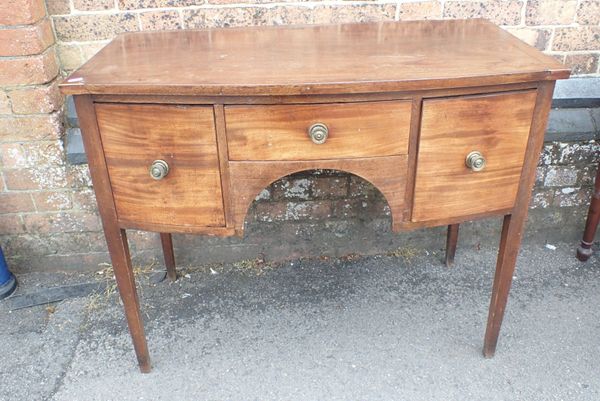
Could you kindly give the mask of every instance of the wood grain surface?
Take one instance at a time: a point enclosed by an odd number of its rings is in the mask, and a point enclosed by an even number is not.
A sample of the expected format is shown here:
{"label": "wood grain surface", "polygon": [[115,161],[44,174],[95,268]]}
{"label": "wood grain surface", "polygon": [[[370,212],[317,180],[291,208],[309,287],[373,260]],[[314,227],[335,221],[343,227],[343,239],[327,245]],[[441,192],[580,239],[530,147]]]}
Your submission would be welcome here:
{"label": "wood grain surface", "polygon": [[257,105],[280,104],[308,104],[341,103],[410,100],[418,98],[436,98],[448,96],[468,95],[531,89],[536,89],[539,83],[533,82],[508,83],[490,84],[479,86],[442,88],[443,89],[420,89],[416,88],[412,90],[385,92],[353,93],[341,93],[323,95],[315,94],[281,95],[224,96],[212,95],[172,95],[132,94],[97,94],[92,96],[95,102],[108,103],[134,103],[204,105]]}
{"label": "wood grain surface", "polygon": [[[309,160],[387,156],[407,154],[411,111],[411,101],[397,101],[395,102],[376,102],[333,104],[298,105],[242,106],[226,106],[225,113],[229,160]],[[323,123],[328,127],[329,135],[324,144],[313,144],[308,134],[309,127],[315,123]]]}
{"label": "wood grain surface", "polygon": [[[536,90],[501,94],[424,100],[423,105],[421,130],[416,175],[412,221],[439,220],[452,217],[496,211],[513,207],[518,189],[536,97]],[[474,172],[465,165],[466,156],[472,151],[480,151],[486,159],[487,165],[483,171]]]}
{"label": "wood grain surface", "polygon": [[[148,373],[151,368],[125,229],[133,228],[160,232],[169,277],[175,278],[175,257],[170,233],[177,232],[230,236],[243,234],[246,211],[261,190],[282,177],[305,170],[326,169],[345,171],[366,179],[382,192],[391,210],[393,231],[449,224],[446,263],[452,263],[458,236],[458,222],[505,214],[484,343],[484,356],[494,355],[517,257],[556,79],[568,78],[569,70],[553,58],[524,43],[486,20],[467,20],[388,22],[310,26],[263,27],[129,33],[121,34],[59,86],[64,94],[76,94],[75,102],[107,242],[140,369]],[[309,126],[318,122],[327,124],[331,135],[323,145],[312,144],[306,132]],[[476,173],[465,166],[465,158],[470,151],[481,151],[488,162],[484,170]],[[153,160],[167,161],[171,172],[162,180],[152,180],[148,170]]]}
{"label": "wood grain surface", "polygon": [[488,319],[484,340],[483,355],[488,358],[492,357],[495,352],[512,281],[528,211],[539,159],[544,140],[548,117],[552,102],[552,96],[555,84],[554,82],[542,82],[538,88],[534,111],[528,138],[527,149],[519,182],[517,194],[513,212],[505,216],[503,224],[489,310]]}
{"label": "wood grain surface", "polygon": [[105,236],[115,276],[137,359],[140,371],[144,373],[150,372],[152,367],[147,345],[144,328],[131,260],[127,238],[125,230],[119,227],[117,214],[105,157],[102,140],[97,122],[97,115],[91,96],[87,95],[74,96],[74,102],[78,115],[94,189]]}
{"label": "wood grain surface", "polygon": [[464,20],[388,22],[353,24],[238,28],[128,33],[119,36],[61,84],[64,93],[119,94],[221,95],[226,96],[365,93],[476,86],[568,78],[569,70],[552,57],[545,55],[489,22],[481,19]]}
{"label": "wood grain surface", "polygon": [[[120,222],[148,223],[155,225],[166,225],[164,232],[169,232],[168,226],[173,225],[185,227],[194,226],[224,226],[225,224],[213,111],[212,107],[184,106],[106,104],[96,104],[96,112],[118,216]],[[166,161],[170,167],[168,175],[163,180],[153,180],[148,173],[152,162],[159,159]]]}

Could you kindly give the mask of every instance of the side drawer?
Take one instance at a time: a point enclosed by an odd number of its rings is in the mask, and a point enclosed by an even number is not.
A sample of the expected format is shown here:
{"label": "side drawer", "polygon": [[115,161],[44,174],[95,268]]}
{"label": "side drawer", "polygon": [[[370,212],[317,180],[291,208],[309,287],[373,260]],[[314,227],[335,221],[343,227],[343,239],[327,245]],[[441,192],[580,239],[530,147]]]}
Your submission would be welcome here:
{"label": "side drawer", "polygon": [[[119,221],[127,223],[187,226],[224,226],[225,223],[213,111],[212,107],[168,105],[145,105],[97,103],[95,108]],[[151,178],[149,170],[153,162],[162,159],[168,166],[168,173],[161,179]]]}
{"label": "side drawer", "polygon": [[[535,90],[475,96],[423,100],[422,117],[412,216],[413,222],[439,220],[509,209],[513,207],[518,189],[537,94]],[[466,158],[472,152],[479,152],[485,161],[485,167],[480,171],[467,167]]]}
{"label": "side drawer", "polygon": [[[383,101],[377,102],[300,105],[226,106],[225,111],[229,158],[236,161],[305,160],[336,159],[402,155],[407,154],[411,111],[411,101]],[[314,143],[309,134],[310,128],[316,124],[321,124],[327,131],[327,138],[321,143]]]}

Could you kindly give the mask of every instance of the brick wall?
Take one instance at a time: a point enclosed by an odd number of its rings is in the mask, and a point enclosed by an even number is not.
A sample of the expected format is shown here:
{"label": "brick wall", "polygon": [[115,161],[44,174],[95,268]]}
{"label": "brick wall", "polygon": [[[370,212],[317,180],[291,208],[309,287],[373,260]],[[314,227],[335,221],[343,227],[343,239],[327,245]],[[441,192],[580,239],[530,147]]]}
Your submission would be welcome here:
{"label": "brick wall", "polygon": [[575,74],[598,74],[600,50],[600,0],[427,0],[423,1],[385,0],[366,1],[238,0],[45,0],[55,28],[59,55],[63,69],[69,71],[74,69],[91,56],[117,33],[124,31],[217,27],[254,25],[306,24],[340,22],[485,17],[498,24],[528,43],[551,55],[572,68]]}
{"label": "brick wall", "polygon": [[[51,19],[47,15],[44,0],[3,0],[0,4],[0,223],[1,242],[18,267],[22,262],[26,267],[31,257],[42,257],[55,252],[52,244],[56,241],[69,242],[71,233],[85,231],[96,231],[101,229],[95,211],[86,211],[81,208],[72,187],[79,185],[80,168],[66,165],[62,138],[63,128],[63,99],[57,88],[60,70]],[[59,240],[62,235],[66,241]]]}
{"label": "brick wall", "polygon": [[[344,1],[194,0],[45,0],[1,0],[0,5],[0,226],[0,241],[15,271],[38,270],[88,269],[108,260],[87,167],[67,162],[62,138],[67,127],[74,123],[64,115],[64,101],[55,87],[60,77],[80,66],[119,32],[245,25],[292,24],[435,18],[487,17],[512,33],[570,66],[576,75],[599,76],[600,36],[600,0],[374,1]],[[218,239],[188,236],[175,236],[179,264],[250,258],[262,252],[272,259],[323,254],[334,256],[350,253],[385,252],[401,245],[442,246],[442,229],[424,230],[398,235],[390,234],[388,207],[379,193],[367,183],[347,174],[322,172],[301,174],[279,181],[263,191],[248,214],[247,238]],[[587,113],[588,128],[577,127],[574,132],[562,129],[547,142],[541,161],[532,207],[530,226],[539,239],[548,240],[555,231],[571,238],[580,230],[599,153],[596,140],[599,136],[600,112],[583,109],[573,113]],[[130,236],[134,255],[142,263],[158,256],[158,242],[155,234],[133,232]],[[471,225],[462,233],[465,242],[497,234],[498,220]]]}

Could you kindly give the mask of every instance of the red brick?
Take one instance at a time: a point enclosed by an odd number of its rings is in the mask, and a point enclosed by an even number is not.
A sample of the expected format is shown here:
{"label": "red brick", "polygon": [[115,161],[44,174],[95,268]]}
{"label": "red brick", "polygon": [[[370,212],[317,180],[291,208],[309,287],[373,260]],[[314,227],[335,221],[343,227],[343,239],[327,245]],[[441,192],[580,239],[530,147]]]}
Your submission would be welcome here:
{"label": "red brick", "polygon": [[567,187],[576,185],[577,181],[578,172],[570,166],[555,166],[548,168],[546,174],[544,182],[545,187]]}
{"label": "red brick", "polygon": [[133,249],[137,250],[148,249],[156,249],[160,247],[159,235],[151,232],[143,231],[132,230],[127,232],[127,238]]}
{"label": "red brick", "polygon": [[535,188],[531,198],[530,204],[530,208],[534,209],[537,208],[546,208],[550,206],[553,202],[554,194],[554,190],[549,190],[539,189]]}
{"label": "red brick", "polygon": [[0,25],[5,25],[7,26],[31,24],[41,19],[45,14],[44,0],[2,0],[0,3]]}
{"label": "red brick", "polygon": [[64,154],[62,142],[60,140],[52,142],[36,142],[14,143],[7,143],[0,145],[0,155],[2,159],[2,164],[4,168],[12,169],[17,168],[30,168],[38,166],[53,165],[60,165],[64,164]]}
{"label": "red brick", "polygon": [[[106,243],[102,231],[98,232],[52,233],[52,235],[31,233],[31,234],[7,237],[3,244],[5,255],[27,255],[28,261],[33,256],[38,255],[42,256],[56,254],[57,252],[63,254],[79,254],[102,251],[106,251]],[[155,233],[150,233],[152,234],[158,237]]]}
{"label": "red brick", "polygon": [[181,29],[182,25],[179,13],[176,11],[153,11],[149,12],[141,13],[139,17],[141,22],[142,30],[170,30]]}
{"label": "red brick", "polygon": [[11,214],[5,215],[0,215],[0,234],[18,234],[26,232],[24,228],[23,222],[20,215]]}
{"label": "red brick", "polygon": [[56,45],[58,57],[59,57],[61,68],[67,71],[72,71],[78,68],[83,64],[84,60],[82,57],[81,47],[77,44],[64,43],[60,43]]}
{"label": "red brick", "polygon": [[583,186],[593,186],[594,184],[595,178],[598,168],[598,164],[591,164],[593,165],[584,166],[581,170],[581,175],[580,184]]}
{"label": "red brick", "polygon": [[47,189],[66,188],[67,184],[65,166],[44,166],[39,168],[8,170],[4,170],[3,173],[6,188],[10,190],[28,190]]}
{"label": "red brick", "polygon": [[0,117],[0,137],[4,142],[15,141],[24,141],[47,140],[59,139],[62,131],[62,115],[59,111],[52,114],[46,115],[14,116]]}
{"label": "red brick", "polygon": [[38,54],[42,52],[55,42],[51,26],[49,19],[45,19],[34,25],[9,29],[0,29],[0,56],[21,56]]}
{"label": "red brick", "polygon": [[568,187],[555,190],[553,202],[553,206],[558,207],[562,207],[587,206],[592,195],[592,192],[591,188]]}
{"label": "red brick", "polygon": [[50,113],[59,109],[63,103],[63,97],[59,91],[56,79],[49,85],[12,90],[9,94],[12,106],[12,111],[16,114],[25,114]]}
{"label": "red brick", "polygon": [[564,62],[571,70],[573,75],[588,74],[592,74],[597,72],[598,68],[598,54],[567,54]]}
{"label": "red brick", "polygon": [[71,197],[69,192],[65,191],[44,191],[40,192],[36,192],[32,193],[32,196],[38,211],[58,211],[62,210],[71,209],[72,205]]}
{"label": "red brick", "polygon": [[92,211],[97,210],[97,204],[94,192],[92,189],[89,188],[79,191],[72,192],[73,206],[76,209]]}
{"label": "red brick", "polygon": [[364,216],[368,216],[369,219],[378,216],[389,215],[390,211],[387,202],[381,197],[365,199],[343,199],[333,202],[334,217],[349,218]]}
{"label": "red brick", "polygon": [[580,0],[577,11],[576,20],[577,23],[583,25],[596,25],[600,24],[600,0]]}
{"label": "red brick", "polygon": [[314,183],[312,189],[314,197],[319,198],[344,197],[347,196],[348,186],[348,177],[319,177],[314,179]]}
{"label": "red brick", "polygon": [[35,211],[35,207],[30,194],[22,192],[4,192],[0,194],[0,214],[8,213],[29,212]]}
{"label": "red brick", "polygon": [[[41,236],[42,239],[46,239],[45,243],[50,243],[48,250],[51,253],[57,251],[64,254],[93,252],[104,251],[106,250],[106,243],[104,235],[102,231],[95,232],[91,232],[83,232],[59,234],[54,234],[49,238],[46,236]],[[156,233],[149,233],[152,235],[159,237]],[[127,232],[128,240],[131,232]],[[155,249],[160,248],[160,243],[159,243]]]}
{"label": "red brick", "polygon": [[0,90],[0,115],[5,114],[11,114],[12,110],[8,96],[5,92]]}
{"label": "red brick", "polygon": [[290,6],[274,8],[267,8],[264,17],[264,21],[270,25],[277,25],[282,23],[291,24],[312,23],[317,24],[367,22],[382,21],[390,21],[394,20],[396,11],[396,5],[392,3],[382,3],[378,4],[374,2],[370,4],[342,4],[320,5],[311,9],[307,9],[307,7],[296,7]]}
{"label": "red brick", "polygon": [[46,0],[47,10],[50,15],[58,15],[69,14],[71,10],[70,9],[70,0]]}
{"label": "red brick", "polygon": [[362,197],[379,196],[380,193],[378,189],[375,187],[368,181],[358,176],[352,175],[351,177],[350,175],[349,194],[350,197]]}
{"label": "red brick", "polygon": [[117,13],[113,14],[98,14],[94,15],[90,14],[76,15],[72,15],[53,18],[57,38],[61,41],[91,41],[96,40],[111,39],[117,34],[122,32],[138,30],[138,23],[136,14],[132,13]]}
{"label": "red brick", "polygon": [[441,3],[439,1],[435,0],[433,1],[405,2],[401,2],[398,4],[399,10],[399,20],[412,20],[435,19],[440,19],[442,15]]}
{"label": "red brick", "polygon": [[296,5],[290,5],[271,7],[221,7],[184,10],[183,14],[186,27],[191,28],[221,27],[271,25],[294,24],[316,24],[394,20],[396,5],[392,3],[381,4],[377,3],[365,4],[355,4],[344,2],[344,4],[331,4],[314,6],[310,8]]}
{"label": "red brick", "polygon": [[[157,8],[174,7],[181,7],[197,5],[202,5],[204,2],[204,0],[178,0],[174,2],[173,0],[119,0],[118,5],[119,9],[123,10],[132,9]],[[245,0],[231,0],[234,2],[245,2]],[[261,0],[257,0],[256,2],[261,2]],[[248,0],[253,1],[255,0]]]}
{"label": "red brick", "polygon": [[553,42],[553,50],[560,51],[577,51],[584,50],[595,51],[600,48],[600,27],[588,26],[582,26],[580,27],[573,27],[557,28],[555,34]]}
{"label": "red brick", "polygon": [[29,85],[46,83],[54,79],[58,73],[58,66],[55,51],[51,49],[40,55],[4,59],[0,59],[0,85]]}
{"label": "red brick", "polygon": [[[322,201],[279,202],[260,202],[255,204],[253,208],[254,219],[264,222],[285,221],[314,220],[323,220],[331,217],[332,210],[330,201],[320,200]],[[247,219],[250,220],[250,213]]]}
{"label": "red brick", "polygon": [[73,5],[76,10],[87,11],[106,10],[115,8],[115,0],[73,0]]}
{"label": "red brick", "polygon": [[310,177],[299,176],[301,177],[286,177],[276,181],[272,184],[273,191],[272,189],[273,198],[277,200],[290,199],[310,199],[310,193],[314,179]]}
{"label": "red brick", "polygon": [[67,180],[69,187],[74,188],[90,188],[92,185],[89,169],[87,164],[82,165],[68,166],[67,171]]}
{"label": "red brick", "polygon": [[445,1],[443,14],[444,18],[486,18],[499,25],[519,25],[521,21],[521,12],[523,3],[521,1],[511,0],[469,1],[462,0],[458,1]]}
{"label": "red brick", "polygon": [[[283,202],[259,202],[254,204],[246,217],[246,220],[250,220],[254,219],[258,221],[265,222],[281,221],[285,219],[287,203]],[[251,219],[251,214],[253,216]]]}
{"label": "red brick", "polygon": [[526,8],[526,25],[563,25],[570,24],[574,21],[575,11],[576,13],[577,0],[528,0]]}
{"label": "red brick", "polygon": [[23,220],[27,232],[32,233],[53,233],[74,232],[97,231],[101,229],[100,221],[97,215],[86,212],[80,212],[70,211],[72,212],[48,213],[43,213],[24,215]]}

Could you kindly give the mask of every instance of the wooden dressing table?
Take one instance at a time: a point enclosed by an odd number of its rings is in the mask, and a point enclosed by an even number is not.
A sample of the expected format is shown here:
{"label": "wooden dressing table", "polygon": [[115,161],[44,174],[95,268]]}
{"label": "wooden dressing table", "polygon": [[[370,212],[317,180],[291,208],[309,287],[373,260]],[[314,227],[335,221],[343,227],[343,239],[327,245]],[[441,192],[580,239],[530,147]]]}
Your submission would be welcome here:
{"label": "wooden dressing table", "polygon": [[151,367],[125,232],[126,228],[160,232],[169,277],[176,278],[171,233],[188,233],[224,236],[243,235],[245,213],[258,193],[275,180],[295,172],[312,169],[334,169],[353,173],[371,182],[382,192],[391,209],[393,231],[448,225],[447,264],[453,261],[459,222],[503,214],[504,220],[483,351],[485,357],[493,357],[512,279],[549,112],[555,80],[569,77],[567,68],[485,20],[455,20],[309,26],[240,28],[187,31],[126,33],[119,36],[61,84],[62,93],[74,95],[100,213],[120,293],[141,372],[149,372]]}

